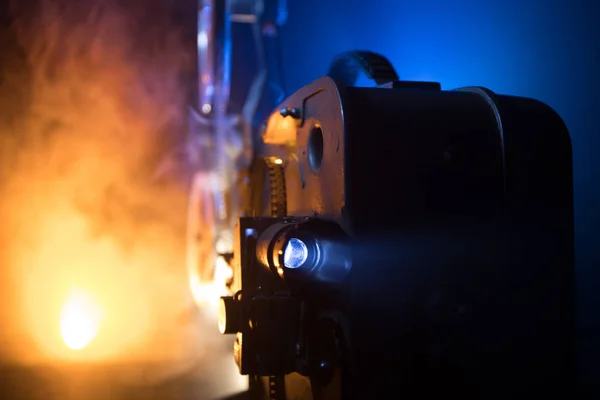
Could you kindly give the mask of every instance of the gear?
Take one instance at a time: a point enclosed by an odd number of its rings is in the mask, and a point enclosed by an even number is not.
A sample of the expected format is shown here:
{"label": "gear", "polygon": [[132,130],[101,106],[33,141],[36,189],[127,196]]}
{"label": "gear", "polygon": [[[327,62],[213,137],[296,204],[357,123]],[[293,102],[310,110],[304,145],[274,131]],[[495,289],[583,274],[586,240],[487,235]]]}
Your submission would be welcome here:
{"label": "gear", "polygon": [[248,202],[246,208],[246,215],[256,217],[260,216],[283,217],[287,216],[287,204],[285,178],[285,174],[282,160],[276,157],[257,157],[251,166],[249,191]]}
{"label": "gear", "polygon": [[[283,217],[287,216],[287,204],[285,180],[285,174],[282,160],[276,157],[256,157],[250,168],[249,181],[246,182],[246,215],[256,217],[260,216]],[[253,385],[256,396],[261,399],[267,394],[269,400],[285,400],[285,375],[276,375],[274,376],[269,376],[266,382],[264,378],[256,376],[251,376],[250,381]],[[263,390],[265,385],[268,389],[267,391]]]}

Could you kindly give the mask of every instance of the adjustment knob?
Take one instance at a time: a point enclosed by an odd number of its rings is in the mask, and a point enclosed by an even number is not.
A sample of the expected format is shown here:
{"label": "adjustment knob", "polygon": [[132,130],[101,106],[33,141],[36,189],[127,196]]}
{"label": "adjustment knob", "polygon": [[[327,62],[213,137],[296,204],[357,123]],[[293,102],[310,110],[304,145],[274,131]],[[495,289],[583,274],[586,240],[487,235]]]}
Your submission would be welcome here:
{"label": "adjustment knob", "polygon": [[218,325],[219,331],[223,334],[233,334],[239,332],[240,328],[240,303],[231,296],[222,296],[220,300],[218,315]]}

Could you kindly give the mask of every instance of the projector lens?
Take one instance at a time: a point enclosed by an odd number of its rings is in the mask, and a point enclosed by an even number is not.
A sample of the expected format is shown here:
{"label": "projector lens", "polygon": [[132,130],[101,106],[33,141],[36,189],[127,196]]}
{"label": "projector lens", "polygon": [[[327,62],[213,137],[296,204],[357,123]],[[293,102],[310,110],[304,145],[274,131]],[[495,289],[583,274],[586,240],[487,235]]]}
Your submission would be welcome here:
{"label": "projector lens", "polygon": [[308,250],[306,244],[302,240],[295,238],[291,238],[287,243],[284,250],[284,255],[283,259],[285,267],[294,269],[302,266],[306,261],[308,257]]}

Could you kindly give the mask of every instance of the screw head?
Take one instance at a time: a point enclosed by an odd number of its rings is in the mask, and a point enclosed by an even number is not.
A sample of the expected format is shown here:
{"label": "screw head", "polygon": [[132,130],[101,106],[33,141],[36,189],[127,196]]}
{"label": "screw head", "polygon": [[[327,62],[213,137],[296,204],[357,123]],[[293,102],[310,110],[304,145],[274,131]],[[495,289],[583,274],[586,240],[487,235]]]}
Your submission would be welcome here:
{"label": "screw head", "polygon": [[294,107],[292,108],[283,108],[279,111],[281,116],[285,117],[289,116],[295,119],[297,119],[301,118],[301,111],[298,107]]}
{"label": "screw head", "polygon": [[300,109],[299,109],[295,107],[289,110],[289,114],[292,118],[297,119],[298,119],[302,116],[301,115]]}

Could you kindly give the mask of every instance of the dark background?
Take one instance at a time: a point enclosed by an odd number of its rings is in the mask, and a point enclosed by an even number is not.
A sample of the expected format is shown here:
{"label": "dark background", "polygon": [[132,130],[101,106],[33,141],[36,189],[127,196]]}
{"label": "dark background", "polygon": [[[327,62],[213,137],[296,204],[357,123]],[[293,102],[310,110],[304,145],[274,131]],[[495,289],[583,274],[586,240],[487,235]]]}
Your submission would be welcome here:
{"label": "dark background", "polygon": [[598,399],[600,380],[600,347],[598,343],[600,315],[600,159],[597,155],[600,150],[600,2],[592,0],[494,0],[484,1],[468,0],[375,1],[353,0],[304,0],[290,2],[289,19],[284,31],[284,64],[288,91],[292,91],[326,73],[333,55],[351,49],[368,49],[385,55],[393,62],[402,79],[439,81],[444,89],[476,85],[485,86],[499,93],[535,98],[553,107],[562,117],[571,133],[574,159],[574,177],[577,281],[578,287],[578,355],[581,381]]}

